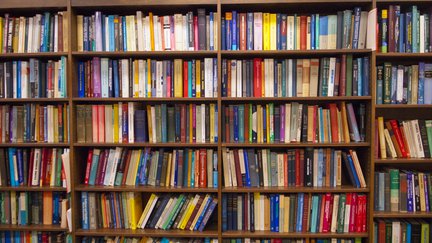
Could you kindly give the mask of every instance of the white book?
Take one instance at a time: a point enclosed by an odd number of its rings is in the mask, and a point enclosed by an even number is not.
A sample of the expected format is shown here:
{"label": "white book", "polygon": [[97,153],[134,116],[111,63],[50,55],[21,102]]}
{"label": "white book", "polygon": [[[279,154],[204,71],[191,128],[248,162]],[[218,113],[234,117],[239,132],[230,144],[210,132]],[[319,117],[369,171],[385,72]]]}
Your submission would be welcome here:
{"label": "white book", "polygon": [[339,204],[339,195],[337,194],[335,194],[333,198],[333,208],[332,215],[331,219],[330,232],[335,233],[337,228],[337,224]]}
{"label": "white book", "polygon": [[109,59],[107,58],[102,58],[100,59],[101,71],[101,97],[106,98],[110,97],[109,96],[109,81],[108,83],[109,75]]}
{"label": "white book", "polygon": [[204,59],[205,75],[205,97],[213,97],[213,58],[206,58]]}
{"label": "white book", "polygon": [[161,28],[160,20],[159,16],[155,15],[156,16],[153,16],[154,34],[154,41],[155,51],[160,51],[162,50],[161,39]]}
{"label": "white book", "polygon": [[201,141],[202,137],[203,136],[201,131],[202,131],[200,127],[203,122],[205,123],[205,121],[202,121],[202,118],[201,113],[206,111],[201,111],[201,105],[197,105],[196,108],[196,141],[199,142]]}
{"label": "white book", "polygon": [[263,26],[262,19],[262,12],[254,12],[254,50],[261,50],[263,49],[262,30]]}
{"label": "white book", "polygon": [[116,150],[112,149],[109,150],[109,152],[106,167],[106,172],[104,176],[103,182],[104,186],[109,186],[110,184],[110,180],[112,176],[113,173],[115,174],[115,171],[113,172],[113,166],[114,168]]}
{"label": "white book", "polygon": [[375,8],[368,12],[367,25],[366,44],[366,48],[371,50],[374,51],[376,50],[376,33],[377,13],[377,9]]}
{"label": "white book", "polygon": [[135,103],[131,102],[128,102],[128,139],[129,143],[133,143],[134,141],[134,121],[135,107]]}
{"label": "white book", "polygon": [[51,105],[47,106],[48,122],[47,140],[47,142],[54,142],[54,138],[53,129],[54,125],[53,118],[53,107],[54,106]]}
{"label": "white book", "polygon": [[343,232],[345,233],[349,233],[349,226],[351,210],[351,206],[350,204],[346,204],[345,207],[345,215]]}
{"label": "white book", "polygon": [[409,121],[402,121],[404,133],[406,135],[407,143],[409,148],[410,154],[412,158],[417,158],[417,155],[415,147],[414,142],[412,135],[413,134],[411,130],[411,125]]}
{"label": "white book", "polygon": [[100,11],[96,11],[95,14],[95,22],[94,24],[95,28],[93,29],[96,42],[96,51],[103,51],[102,46],[102,18],[101,13]]}
{"label": "white book", "polygon": [[152,122],[151,120],[152,124],[152,132],[153,142],[155,143],[157,142],[156,135],[156,121],[155,106],[151,106],[151,112]]}
{"label": "white book", "polygon": [[[334,94],[334,89],[335,81],[336,69],[335,71],[336,65],[336,59],[335,57],[331,57],[329,63],[329,70],[328,75],[329,73],[328,80],[328,96],[332,97]],[[336,49],[335,47],[334,49]]]}
{"label": "white book", "polygon": [[128,98],[129,96],[129,60],[127,59],[122,59],[121,61],[122,75],[121,79],[122,91],[122,97],[124,98]]}
{"label": "white book", "polygon": [[138,93],[141,98],[146,96],[146,61],[141,59],[139,60],[138,61],[138,73],[139,77],[138,78],[139,82],[138,87]]}
{"label": "white book", "polygon": [[401,226],[400,221],[393,221],[392,223],[392,227],[391,242],[394,243],[401,243]]}
{"label": "white book", "polygon": [[265,208],[264,201],[264,197],[266,197],[262,194],[260,194],[260,200],[259,198],[260,204],[259,202],[260,207],[260,211],[259,212],[261,220],[260,221],[260,230],[264,230],[264,221],[266,221],[262,219],[264,219]]}
{"label": "white book", "polygon": [[54,49],[53,47],[54,52],[58,52],[59,40],[58,42],[59,38],[63,38],[63,37],[58,35],[59,31],[58,32],[59,28],[58,14],[55,14],[54,17]]}
{"label": "white book", "polygon": [[292,92],[294,91],[292,90],[293,84],[293,59],[288,59],[286,62],[286,78],[287,82],[286,87],[286,93],[287,97],[291,97],[293,96]]}
{"label": "white book", "polygon": [[295,27],[294,22],[295,17],[293,16],[287,16],[287,50],[294,50],[295,44]]}
{"label": "white book", "polygon": [[171,165],[171,169],[170,182],[170,186],[175,186],[175,173],[176,175],[175,170],[176,166],[177,152],[176,150],[173,150],[172,160],[170,161]]}
{"label": "white book", "polygon": [[126,16],[127,34],[127,39],[131,42],[128,42],[127,49],[127,51],[136,51],[137,47],[136,40],[136,35],[135,20],[135,16],[133,15],[129,15],[131,16]]}
{"label": "white book", "polygon": [[174,17],[174,23],[175,41],[175,50],[178,51],[183,49],[183,18],[181,14],[175,14]]}
{"label": "white book", "polygon": [[112,186],[114,185],[117,168],[120,161],[122,152],[122,148],[117,146],[114,152],[113,164],[111,168],[110,175],[107,182],[106,180],[104,183],[104,185],[108,186]]}
{"label": "white book", "polygon": [[28,66],[28,62],[26,61],[22,61],[21,64],[21,98],[29,98],[29,86],[28,88],[29,83]]}
{"label": "white book", "polygon": [[[283,187],[284,185],[284,173],[278,173],[284,171],[284,161],[283,154],[277,154],[277,158],[278,178],[278,186]],[[281,232],[283,228],[279,227],[279,228]],[[282,203],[281,199],[280,202]],[[283,215],[282,213],[281,215]]]}
{"label": "white book", "polygon": [[263,181],[264,187],[268,187],[269,186],[268,181],[268,163],[267,159],[268,153],[267,155],[268,150],[263,150],[262,152],[262,156],[263,172]]}
{"label": "white book", "polygon": [[144,51],[144,35],[143,22],[142,11],[137,11],[136,14],[137,35],[138,47],[138,51]]}
{"label": "white book", "polygon": [[108,143],[113,143],[114,138],[113,137],[113,109],[112,105],[105,105],[105,142]]}
{"label": "white book", "polygon": [[29,20],[28,33],[27,44],[27,48],[26,52],[29,53],[33,52],[32,51],[33,43],[32,44],[33,40],[33,27],[34,17],[30,17]]}
{"label": "white book", "polygon": [[397,70],[396,94],[396,101],[400,103],[402,102],[403,98],[403,89],[404,73],[404,69],[402,65],[399,69],[399,66]]}
{"label": "white book", "polygon": [[290,143],[291,141],[290,135],[291,125],[291,105],[292,104],[288,103],[286,104],[285,105],[285,137],[284,139],[285,143]]}
{"label": "white book", "polygon": [[237,81],[236,84],[237,85],[236,92],[236,97],[242,97],[242,80],[243,82],[242,73],[242,62],[241,60],[237,60],[237,67],[236,76],[237,74],[236,81]]}
{"label": "white book", "polygon": [[[24,53],[25,51],[25,21],[26,23],[25,17],[20,17],[19,20],[19,25],[18,42],[18,52],[20,53]],[[18,20],[17,18],[16,20]]]}
{"label": "white book", "polygon": [[32,176],[32,180],[31,185],[34,186],[39,186],[40,178],[39,179],[40,172],[41,154],[41,150],[40,148],[36,148],[34,151],[33,166]]}
{"label": "white book", "polygon": [[33,42],[32,52],[39,52],[40,44],[41,20],[41,14],[36,14],[36,19],[34,22],[33,39],[32,44]]}
{"label": "white book", "polygon": [[274,97],[274,59],[270,58],[272,59],[268,59],[268,76],[267,74],[265,75],[269,77],[268,78],[269,88],[268,97]]}
{"label": "white book", "polygon": [[188,23],[186,15],[183,15],[182,18],[182,50],[185,51],[189,49],[189,45],[188,30],[187,25],[188,27]]}
{"label": "white book", "polygon": [[[231,60],[231,97],[237,97],[237,90],[236,92],[237,86],[237,60]],[[238,81],[241,82],[241,81],[242,80]]]}
{"label": "white book", "polygon": [[109,39],[110,35],[111,34],[113,35],[115,33],[111,33],[110,33],[109,29],[110,31],[109,24],[109,20],[108,16],[106,16],[103,21],[104,21],[105,25],[104,23],[105,39],[103,40],[105,43],[105,50],[103,51],[109,51],[110,42],[109,44],[110,37]]}
{"label": "white book", "polygon": [[420,43],[419,47],[419,51],[420,53],[424,53],[425,51],[425,27],[426,29],[425,22],[425,17],[424,15],[420,15],[419,20],[419,36],[420,34],[419,43]]}
{"label": "white book", "polygon": [[151,51],[151,42],[150,25],[150,17],[148,16],[147,15],[144,19],[144,24],[143,22],[144,28],[144,50],[147,51]]}
{"label": "white book", "polygon": [[234,158],[234,154],[232,150],[230,150],[229,153],[229,157],[230,157],[229,161],[230,165],[230,169],[232,181],[232,185],[233,187],[237,187],[237,178],[236,174]]}
{"label": "white book", "polygon": [[413,133],[417,150],[417,153],[419,158],[423,158],[425,157],[423,145],[418,121],[417,119],[412,121],[411,120],[413,131]]}
{"label": "white book", "polygon": [[163,24],[164,38],[165,50],[171,50],[171,38],[170,21],[170,16],[164,16],[163,19]]}

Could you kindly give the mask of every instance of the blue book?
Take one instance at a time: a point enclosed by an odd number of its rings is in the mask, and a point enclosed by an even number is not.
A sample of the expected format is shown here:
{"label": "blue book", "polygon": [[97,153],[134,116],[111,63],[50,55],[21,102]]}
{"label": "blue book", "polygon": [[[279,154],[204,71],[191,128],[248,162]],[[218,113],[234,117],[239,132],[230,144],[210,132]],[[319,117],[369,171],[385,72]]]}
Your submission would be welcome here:
{"label": "blue book", "polygon": [[214,35],[217,34],[212,31],[214,27],[214,14],[215,13],[211,12],[209,14],[209,26],[210,30],[209,33],[210,31],[209,37],[210,41],[209,42],[209,46],[210,50],[214,50]]}
{"label": "blue book", "polygon": [[316,49],[315,46],[315,14],[313,14],[311,15],[310,30],[311,46],[311,50],[315,50]]}
{"label": "blue book", "polygon": [[140,170],[139,171],[139,185],[147,185],[148,174],[147,165],[149,158],[149,148],[147,148],[144,154],[144,156],[142,156],[143,160],[142,161],[142,165]]}
{"label": "blue book", "polygon": [[398,47],[398,51],[402,53],[405,52],[405,29],[404,31],[405,25],[405,14],[401,13],[399,16],[399,32]]}
{"label": "blue book", "polygon": [[[176,150],[176,163],[175,161],[176,170],[175,174],[174,183],[176,186],[184,186],[186,187],[188,183],[188,170],[189,162],[188,164],[189,158],[188,148],[184,151],[185,152]],[[183,168],[183,181],[181,184],[178,178],[177,171],[178,173],[178,165],[179,157],[178,157],[180,153],[183,153],[184,157]]]}
{"label": "blue book", "polygon": [[315,49],[320,49],[319,42],[320,25],[320,19],[319,14],[315,14]]}
{"label": "blue book", "polygon": [[266,134],[267,130],[267,125],[266,116],[267,118],[266,114],[267,110],[266,111],[265,107],[263,107],[262,111],[263,115],[262,113],[263,119],[263,132],[264,130],[263,134],[262,139],[263,137],[263,142],[265,143],[267,142],[267,138]]}
{"label": "blue book", "polygon": [[217,199],[213,199],[204,216],[203,220],[202,220],[198,229],[201,233],[202,232],[210,217],[217,205]]}
{"label": "blue book", "polygon": [[167,141],[167,129],[168,131],[167,124],[167,105],[165,104],[161,104],[161,110],[162,128],[161,130],[162,134],[161,139],[162,143],[166,143]]}
{"label": "blue book", "polygon": [[281,38],[281,15],[282,14],[278,13],[276,15],[276,46],[277,50],[281,50],[282,49]]}
{"label": "blue book", "polygon": [[279,202],[279,194],[275,194],[274,197],[274,216],[275,214],[274,219],[274,224],[275,232],[279,232],[279,205],[280,207]]}
{"label": "blue book", "polygon": [[15,178],[15,172],[14,174],[15,169],[17,169],[14,164],[14,156],[16,156],[16,148],[10,148],[8,149],[9,155],[9,162],[10,178],[10,182],[11,186],[18,186],[17,182],[17,178]]}
{"label": "blue book", "polygon": [[[244,143],[244,110],[244,105],[239,105],[238,108],[238,120],[237,118],[238,126],[238,142]],[[234,125],[236,124],[235,122]]]}
{"label": "blue book", "polygon": [[107,34],[105,31],[105,17],[106,17],[105,15],[101,15],[101,24],[102,40],[102,51],[107,51],[108,49],[107,45],[106,47],[106,41],[105,43],[106,38],[106,34]]}
{"label": "blue book", "polygon": [[228,49],[226,47],[227,40],[226,35],[226,22],[225,17],[221,17],[221,50],[224,50]]}
{"label": "blue book", "polygon": [[140,181],[140,173],[142,169],[144,157],[144,151],[142,150],[139,156],[139,161],[137,171],[137,175],[135,179],[135,185],[139,185]]}
{"label": "blue book", "polygon": [[22,151],[21,149],[17,149],[16,151],[17,163],[18,181],[18,185],[23,185],[24,181],[24,174],[23,176],[24,171],[23,162]]}
{"label": "blue book", "polygon": [[361,71],[362,69],[362,82],[363,86],[362,91],[362,95],[367,96],[371,95],[370,94],[370,78],[369,74],[370,68],[369,69],[370,64],[369,61],[369,57],[363,57],[362,60]]}
{"label": "blue book", "polygon": [[95,185],[95,182],[98,165],[100,156],[100,151],[98,148],[96,151],[96,148],[93,152],[91,167],[90,171],[90,175],[88,184],[91,185]]}
{"label": "blue book", "polygon": [[51,35],[50,30],[50,21],[51,19],[50,12],[45,12],[44,32],[43,45],[43,52],[48,52],[49,50],[49,39]]}
{"label": "blue book", "polygon": [[275,225],[274,220],[275,216],[274,203],[275,205],[274,200],[275,196],[276,195],[272,194],[270,196],[270,213],[269,211],[270,215],[270,230],[271,232],[275,232]]}
{"label": "blue book", "polygon": [[[320,30],[319,28],[320,33],[319,31],[319,36],[317,37],[318,39],[322,36],[327,36],[328,34],[328,16],[321,16],[319,20]],[[325,48],[327,47],[322,47]]]}
{"label": "blue book", "polygon": [[199,216],[199,217],[193,229],[196,231],[199,227],[202,221],[207,210],[213,199],[211,196],[210,196],[205,205],[202,212]]}
{"label": "blue book", "polygon": [[17,78],[16,76],[17,84],[16,83],[17,90],[17,97],[15,98],[21,98],[21,61],[14,61],[14,66],[16,66],[16,72]]}
{"label": "blue book", "polygon": [[[197,82],[195,74],[196,72],[196,62],[197,61],[193,60],[191,62],[190,60],[191,66],[191,70],[190,77],[189,77],[191,81],[192,96],[190,97],[196,97],[196,83],[201,81],[199,79]],[[167,76],[170,76],[171,78],[170,68],[168,68]],[[172,88],[175,85],[171,85]]]}
{"label": "blue book", "polygon": [[[239,140],[239,117],[238,106],[236,105],[234,105],[233,108],[234,126],[234,132],[233,136],[234,138],[234,142],[238,142]],[[263,127],[265,130],[264,126],[263,124]],[[264,108],[263,111],[265,110]]]}
{"label": "blue book", "polygon": [[88,202],[88,192],[81,192],[81,201],[82,209],[81,218],[82,228],[86,230],[87,229],[89,229],[89,216],[88,207],[89,209]]}
{"label": "blue book", "polygon": [[299,193],[298,196],[297,211],[297,215],[296,232],[302,232],[302,219],[303,215],[304,193]]}
{"label": "blue book", "polygon": [[[250,187],[251,185],[250,173],[249,168],[249,160],[248,156],[247,151],[245,148],[243,151],[244,157],[245,169],[246,185],[246,186]],[[251,160],[253,159],[252,157]],[[215,161],[214,159],[213,161]]]}
{"label": "blue book", "polygon": [[359,179],[357,173],[355,169],[353,160],[350,154],[347,154],[347,158],[349,165],[350,168],[352,172],[354,179],[356,185],[355,185],[358,189],[360,186],[360,184]]}
{"label": "blue book", "polygon": [[226,29],[226,50],[232,50],[232,18],[230,19],[226,19],[226,25],[225,23]]}
{"label": "blue book", "polygon": [[[113,225],[115,226],[117,224],[117,220],[118,214],[116,214],[116,208],[112,206],[110,208],[113,221],[112,224]],[[110,205],[116,205],[114,204],[115,198],[115,194],[111,193],[110,192],[109,197]]]}
{"label": "blue book", "polygon": [[424,104],[432,104],[432,92],[430,92],[432,89],[432,64],[425,64],[424,73],[425,71],[424,87],[423,85]]}
{"label": "blue book", "polygon": [[[191,169],[193,170],[194,167],[195,169],[195,153],[192,153],[191,164]],[[191,186],[189,187],[195,187],[195,173],[191,173]]]}
{"label": "blue book", "polygon": [[122,27],[123,41],[123,51],[127,51],[128,50],[127,47],[127,39],[126,22],[126,18],[127,17],[123,16],[121,18],[122,23]]}
{"label": "blue book", "polygon": [[114,21],[114,15],[110,15],[108,16],[109,32],[110,32],[109,39],[109,51],[113,52],[114,50],[115,52],[115,38],[114,34],[115,30]]}
{"label": "blue book", "polygon": [[409,221],[405,221],[406,223],[406,243],[411,243],[412,233],[412,226],[410,222]]}
{"label": "blue book", "polygon": [[[414,194],[413,187],[411,186],[407,186],[407,211],[410,212],[414,212]],[[407,185],[412,185],[413,181],[413,175],[411,172],[407,172]],[[384,202],[382,202],[382,206],[381,208],[383,212],[384,210]],[[384,175],[382,180],[384,181]]]}
{"label": "blue book", "polygon": [[113,81],[114,93],[114,97],[118,98],[120,96],[119,91],[119,81],[118,64],[118,60],[113,60]]}
{"label": "blue book", "polygon": [[418,86],[418,104],[424,104],[424,94],[425,76],[425,63],[423,62],[419,62],[419,69]]}
{"label": "blue book", "polygon": [[318,151],[318,166],[317,185],[318,187],[322,187],[323,185],[323,173],[325,172],[324,165],[324,153],[322,148],[321,147]]}
{"label": "blue book", "polygon": [[363,89],[363,79],[362,58],[357,58],[358,74],[357,90],[357,94],[358,96],[362,96],[363,94],[362,87]]}
{"label": "blue book", "polygon": [[230,210],[228,210],[228,202],[227,197],[232,195],[223,194],[222,197],[222,231],[224,232],[228,230],[228,226],[227,228],[228,223],[228,219],[227,214],[228,216],[228,211],[232,211]]}
{"label": "blue book", "polygon": [[319,207],[318,200],[319,199],[318,196],[314,195],[313,197],[312,195],[312,213],[311,217],[310,232],[312,233],[316,233],[317,221],[318,212],[317,211]]}
{"label": "blue book", "polygon": [[232,28],[231,26],[232,34],[232,50],[237,50],[238,46],[238,42],[237,35],[238,32],[237,27],[237,13],[236,11],[232,11]]}
{"label": "blue book", "polygon": [[359,36],[360,26],[360,18],[361,8],[359,7],[355,7],[354,10],[354,18],[353,35],[353,40],[352,49],[358,49]]}
{"label": "blue book", "polygon": [[60,216],[59,212],[60,206],[60,198],[58,192],[53,192],[53,209],[52,224],[60,224]]}
{"label": "blue book", "polygon": [[[247,50],[253,50],[254,48],[254,31],[253,29],[254,17],[252,12],[248,12],[247,15],[247,30],[246,28],[247,34],[246,33],[247,40],[246,42],[247,46]],[[286,43],[286,38],[285,41]]]}
{"label": "blue book", "polygon": [[405,35],[404,33],[405,39],[405,52],[409,53],[413,52],[412,47],[412,31],[408,31],[411,30],[412,30],[413,19],[412,12],[406,12],[405,15]]}

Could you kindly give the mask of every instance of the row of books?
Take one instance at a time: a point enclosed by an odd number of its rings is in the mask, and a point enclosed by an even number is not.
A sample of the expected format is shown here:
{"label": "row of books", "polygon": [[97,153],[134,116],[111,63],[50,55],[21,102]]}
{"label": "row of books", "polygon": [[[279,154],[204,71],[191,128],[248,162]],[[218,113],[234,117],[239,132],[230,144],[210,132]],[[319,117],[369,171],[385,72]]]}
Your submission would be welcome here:
{"label": "row of books", "polygon": [[114,59],[94,57],[92,60],[78,62],[78,97],[144,97],[217,97],[218,85],[217,58],[209,58],[188,60],[178,59],[170,60],[134,59],[122,59],[118,60]]}
{"label": "row of books", "polygon": [[64,12],[53,13],[47,12],[29,17],[20,16],[16,17],[12,16],[7,12],[4,17],[0,17],[0,53],[24,53],[47,52],[62,52],[68,50],[68,14],[65,10]]}
{"label": "row of books", "polygon": [[65,197],[64,193],[58,192],[21,192],[12,191],[8,192],[0,192],[0,218],[1,224],[20,225],[58,225],[63,228],[67,227],[66,213],[68,208],[68,201]]}
{"label": "row of books", "polygon": [[51,143],[64,142],[69,142],[69,108],[67,104],[51,105],[33,104],[15,105],[4,105],[0,106],[0,143],[7,143],[38,142],[47,142]]}
{"label": "row of books", "polygon": [[326,106],[311,105],[292,102],[293,103],[279,104],[268,103],[264,105],[246,104],[233,105],[225,106],[222,115],[222,141],[240,143],[246,142],[253,143],[281,143],[304,142],[320,143],[361,142],[365,141],[365,104],[361,104],[354,109],[354,104],[342,102],[339,105],[335,103],[331,103]]}
{"label": "row of books", "polygon": [[67,97],[66,67],[67,67],[66,57],[62,57],[57,61],[50,60],[48,61],[31,58],[27,61],[18,61],[0,62],[0,98],[63,98]]}
{"label": "row of books", "polygon": [[376,11],[372,10],[371,12],[361,11],[361,7],[355,7],[354,10],[350,10],[338,11],[337,14],[329,15],[312,14],[310,15],[298,15],[300,14],[289,15],[284,13],[252,12],[245,13],[234,11],[226,12],[221,21],[222,50],[307,50],[330,49],[362,49],[366,48],[366,39],[368,30],[374,30],[376,18]]}
{"label": "row of books", "polygon": [[430,233],[431,227],[430,222],[424,219],[394,219],[392,220],[378,220],[374,221],[373,228],[374,232],[373,237],[374,242],[398,242],[402,243],[417,242],[430,242]]}
{"label": "row of books", "polygon": [[431,205],[432,196],[431,185],[432,187],[431,176],[429,173],[420,172],[405,170],[389,169],[382,172],[375,172],[374,181],[375,179],[375,193],[374,202],[376,211],[407,212],[428,212],[432,211]]}
{"label": "row of books", "polygon": [[387,158],[431,158],[432,144],[432,120],[406,120],[402,121],[392,120],[384,121],[383,117],[378,117],[376,123],[377,123],[375,139],[376,143],[375,150],[376,158],[386,159]]}
{"label": "row of books", "polygon": [[376,67],[377,78],[376,91],[376,104],[432,104],[432,64],[421,62],[417,64],[405,66],[403,65],[392,65],[392,63],[387,62]]}
{"label": "row of books", "polygon": [[176,195],[166,194],[160,195],[156,194],[152,194],[148,200],[144,209],[143,208],[141,194],[132,192],[112,193],[105,193],[81,192],[82,214],[82,228],[87,229],[110,228],[119,228],[132,229],[143,228],[162,229],[166,230],[171,229],[203,230],[217,205],[218,199],[208,194],[195,194],[182,194]]}
{"label": "row of books", "polygon": [[224,178],[224,183],[225,187],[317,187],[336,187],[342,185],[342,159],[347,169],[349,178],[353,186],[358,187],[366,187],[366,184],[357,154],[355,150],[344,151],[327,148],[323,148],[315,149],[311,148],[303,149],[289,149],[282,153],[265,149],[254,151],[254,149],[235,149],[231,150],[223,148],[222,151]]}
{"label": "row of books", "polygon": [[421,53],[432,52],[430,24],[430,17],[432,13],[428,7],[425,11],[420,11],[416,5],[406,6],[401,7],[400,5],[389,5],[387,9],[381,9],[381,13],[378,24],[378,28],[380,39],[378,48],[382,53],[393,52]]}
{"label": "row of books", "polygon": [[219,239],[213,238],[179,238],[165,237],[161,238],[147,237],[141,237],[143,238],[135,237],[123,237],[118,236],[114,237],[83,237],[81,240],[82,243],[138,243],[217,243]]}
{"label": "row of books", "polygon": [[49,242],[56,243],[71,242],[71,235],[68,235],[63,232],[57,232],[37,231],[0,231],[0,243],[20,242],[33,242],[37,243],[42,242]]}
{"label": "row of books", "polygon": [[255,231],[268,230],[274,232],[285,232],[340,233],[366,232],[367,218],[367,195],[354,193],[338,194],[324,193],[326,194],[307,194],[303,193],[293,194],[262,194],[258,193],[248,194],[237,194],[234,193],[222,195],[222,231],[236,230]]}
{"label": "row of books", "polygon": [[246,60],[222,60],[222,97],[295,97],[340,96],[368,96],[370,87],[370,70],[369,57],[365,57],[355,58],[351,55],[342,55],[341,58],[331,57],[324,57],[320,59],[275,59],[271,58],[265,59],[257,58]]}
{"label": "row of books", "polygon": [[145,107],[139,107],[137,103],[130,102],[124,103],[121,102],[117,104],[101,105],[77,105],[77,141],[82,143],[87,142],[130,143],[136,142],[163,143],[169,142],[214,143],[218,141],[218,110],[216,104],[204,104],[148,105]]}
{"label": "row of books", "polygon": [[67,153],[67,149],[57,148],[11,148],[3,149],[0,149],[0,186],[41,186],[62,187],[66,187],[66,173],[63,164],[63,160],[62,156]]}
{"label": "row of books", "polygon": [[361,238],[310,238],[306,239],[298,238],[293,239],[287,238],[223,238],[222,241],[224,243],[310,243],[308,242],[317,243],[360,243],[362,242]]}
{"label": "row of books", "polygon": [[86,171],[84,179],[84,185],[91,185],[118,186],[124,185],[135,186],[135,185],[169,187],[217,187],[218,182],[217,161],[217,153],[212,149],[191,149],[166,151],[164,148],[152,151],[148,148],[132,150],[124,149],[118,147],[114,149],[90,149],[88,153]]}
{"label": "row of books", "polygon": [[97,10],[93,15],[89,16],[77,15],[77,41],[78,51],[177,51],[218,50],[218,14],[214,12],[209,12],[206,16],[206,10],[200,7],[195,15],[192,11],[185,14],[178,14],[161,16],[155,15],[150,11],[147,16],[141,11],[137,11],[135,15],[107,15]]}

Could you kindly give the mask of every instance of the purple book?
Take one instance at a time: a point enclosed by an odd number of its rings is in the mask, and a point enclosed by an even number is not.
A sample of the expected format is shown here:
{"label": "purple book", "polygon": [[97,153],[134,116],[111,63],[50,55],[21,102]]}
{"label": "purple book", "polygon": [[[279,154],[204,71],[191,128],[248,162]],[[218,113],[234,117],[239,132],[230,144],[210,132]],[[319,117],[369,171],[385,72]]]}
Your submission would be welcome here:
{"label": "purple book", "polygon": [[280,121],[281,119],[280,124],[280,142],[282,143],[286,142],[284,141],[285,137],[285,105],[281,105],[280,108]]}
{"label": "purple book", "polygon": [[424,104],[432,104],[432,64],[425,64],[424,77],[425,75],[424,82]]}
{"label": "purple book", "polygon": [[96,51],[103,51],[102,46],[103,46],[102,41],[102,15],[100,11],[96,11],[95,14],[95,41]]}
{"label": "purple book", "polygon": [[94,57],[92,61],[93,71],[92,73],[93,77],[93,83],[92,81],[93,87],[93,96],[96,97],[101,97],[101,75],[100,71],[101,69],[101,65],[100,58],[98,57]]}
{"label": "purple book", "polygon": [[424,183],[424,187],[425,199],[426,212],[430,212],[429,201],[429,192],[430,188],[429,190],[428,185],[427,175],[425,173],[423,176]]}
{"label": "purple book", "polygon": [[407,210],[408,212],[412,212],[414,211],[413,198],[413,174],[409,172],[407,174]]}

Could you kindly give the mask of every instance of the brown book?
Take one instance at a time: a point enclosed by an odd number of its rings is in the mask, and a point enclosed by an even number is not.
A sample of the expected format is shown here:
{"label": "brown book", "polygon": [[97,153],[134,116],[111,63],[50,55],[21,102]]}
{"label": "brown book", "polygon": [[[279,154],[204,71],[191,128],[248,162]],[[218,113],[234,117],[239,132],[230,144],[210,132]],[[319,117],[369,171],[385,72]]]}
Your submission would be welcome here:
{"label": "brown book", "polygon": [[[266,213],[266,212],[270,212],[270,202],[269,195],[264,195],[264,226],[264,230],[270,230],[270,213]],[[261,212],[256,212],[259,213]]]}
{"label": "brown book", "polygon": [[46,225],[52,225],[53,213],[53,197],[52,192],[43,192],[43,224]]}
{"label": "brown book", "polygon": [[336,58],[335,72],[334,89],[334,96],[339,96],[339,88],[340,80],[341,64],[341,60],[340,58]]}
{"label": "brown book", "polygon": [[338,91],[339,96],[345,96],[346,94],[346,55],[342,55],[341,61],[340,74],[339,89],[339,93]]}
{"label": "brown book", "polygon": [[246,33],[247,26],[246,19],[246,13],[239,13],[239,20],[238,20],[240,23],[239,37],[241,38],[239,39],[240,45],[240,50],[246,50],[246,40],[247,42]]}
{"label": "brown book", "polygon": [[169,162],[168,159],[168,154],[169,154],[168,152],[164,152],[163,156],[162,167],[161,175],[160,186],[162,187],[167,186],[169,185],[165,185],[166,178],[167,174],[167,167]]}
{"label": "brown book", "polygon": [[[57,37],[58,39],[58,52],[63,52],[63,20],[63,13],[60,13],[56,16],[58,16],[58,33]],[[64,20],[67,21],[67,19]]]}
{"label": "brown book", "polygon": [[86,142],[85,137],[86,139],[86,132],[85,128],[86,128],[85,122],[85,118],[86,106],[84,105],[77,105],[76,108],[76,114],[77,118],[76,122],[77,126],[77,141],[78,143],[82,143]]}
{"label": "brown book", "polygon": [[302,68],[303,66],[302,77],[302,87],[297,87],[302,89],[302,95],[305,97],[309,97],[310,95],[310,78],[311,60],[309,59],[303,59],[303,63]]}
{"label": "brown book", "polygon": [[85,126],[85,141],[86,143],[90,143],[93,142],[93,130],[92,123],[93,125],[92,114],[92,106],[90,105],[86,105],[85,108],[85,116],[84,120]]}
{"label": "brown book", "polygon": [[306,232],[308,231],[308,227],[309,209],[309,194],[304,193],[303,207],[303,211],[302,224],[302,232]]}
{"label": "brown book", "polygon": [[399,174],[400,180],[399,178],[400,183],[399,198],[399,211],[402,212],[407,212],[407,174],[405,173],[401,173]]}
{"label": "brown book", "polygon": [[123,173],[123,177],[122,180],[121,185],[125,185],[127,177],[127,172],[129,168],[130,160],[131,160],[132,150],[129,150],[127,154],[125,162],[126,162],[125,165]]}
{"label": "brown book", "polygon": [[243,180],[240,168],[239,150],[238,149],[234,149],[234,158],[235,170],[237,181],[237,187],[243,187]]}
{"label": "brown book", "polygon": [[323,195],[320,195],[321,199],[321,205],[318,205],[321,207],[319,218],[320,219],[318,223],[319,227],[319,228],[318,232],[322,232],[323,226],[324,215],[325,209],[325,194],[321,194]]}
{"label": "brown book", "polygon": [[330,187],[330,180],[333,178],[330,178],[330,174],[331,166],[330,167],[331,161],[331,150],[332,149],[329,148],[325,149],[326,157],[326,162],[325,160],[326,166],[326,170],[325,181],[325,185],[326,187]]}
{"label": "brown book", "polygon": [[185,229],[189,229],[193,221],[196,216],[197,212],[198,212],[205,197],[205,195],[200,195],[200,196],[194,209],[192,212],[191,216],[188,221],[186,225]]}

